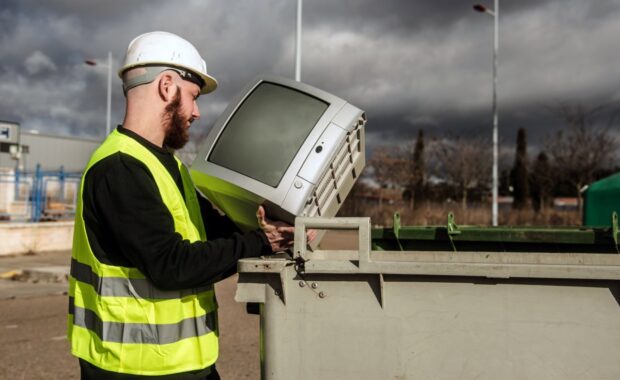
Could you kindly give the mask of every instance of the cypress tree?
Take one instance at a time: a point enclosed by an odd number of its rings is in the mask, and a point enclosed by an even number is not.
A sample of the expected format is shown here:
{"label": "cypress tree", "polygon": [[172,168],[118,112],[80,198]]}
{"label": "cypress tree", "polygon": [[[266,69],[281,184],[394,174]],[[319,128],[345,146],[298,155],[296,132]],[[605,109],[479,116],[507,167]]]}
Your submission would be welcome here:
{"label": "cypress tree", "polygon": [[518,130],[515,160],[512,172],[513,202],[513,209],[520,209],[526,206],[529,195],[527,160],[527,149],[526,134],[525,129],[521,128]]}
{"label": "cypress tree", "polygon": [[534,163],[531,176],[531,196],[533,209],[537,212],[542,211],[551,203],[553,186],[553,181],[551,177],[552,173],[548,157],[545,152],[540,152],[537,157],[536,161]]}
{"label": "cypress tree", "polygon": [[414,172],[413,175],[414,181],[413,186],[413,190],[418,200],[423,198],[424,194],[425,176],[424,142],[424,134],[423,130],[419,130],[413,154],[413,168]]}

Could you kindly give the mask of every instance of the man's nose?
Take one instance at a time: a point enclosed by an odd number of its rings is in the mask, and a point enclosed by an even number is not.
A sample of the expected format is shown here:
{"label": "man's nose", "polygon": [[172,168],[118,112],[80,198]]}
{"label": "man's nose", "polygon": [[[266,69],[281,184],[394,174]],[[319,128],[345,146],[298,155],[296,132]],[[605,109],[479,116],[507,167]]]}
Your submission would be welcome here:
{"label": "man's nose", "polygon": [[198,106],[196,102],[197,101],[194,101],[194,105],[193,109],[192,116],[195,120],[198,120],[200,118],[201,114]]}

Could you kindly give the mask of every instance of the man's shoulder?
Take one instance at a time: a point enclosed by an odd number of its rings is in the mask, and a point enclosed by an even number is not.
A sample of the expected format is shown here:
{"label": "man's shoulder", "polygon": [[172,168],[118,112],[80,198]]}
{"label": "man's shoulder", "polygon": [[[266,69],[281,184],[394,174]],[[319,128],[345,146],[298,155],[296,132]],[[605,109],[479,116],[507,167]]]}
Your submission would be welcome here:
{"label": "man's shoulder", "polygon": [[93,164],[88,170],[86,175],[86,179],[92,178],[113,177],[120,175],[130,174],[134,172],[142,174],[143,173],[150,174],[146,165],[138,159],[126,153],[119,151],[107,156]]}

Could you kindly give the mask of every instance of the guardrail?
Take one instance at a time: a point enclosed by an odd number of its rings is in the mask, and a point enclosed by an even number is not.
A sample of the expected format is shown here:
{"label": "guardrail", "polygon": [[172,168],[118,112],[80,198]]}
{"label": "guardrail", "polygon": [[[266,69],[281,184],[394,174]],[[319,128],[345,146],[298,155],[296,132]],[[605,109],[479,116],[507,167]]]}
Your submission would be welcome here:
{"label": "guardrail", "polygon": [[63,166],[57,171],[46,171],[41,169],[40,165],[37,165],[35,171],[23,171],[17,170],[6,173],[0,173],[0,220],[20,222],[34,222],[73,219],[75,212],[75,207],[81,179],[81,173],[65,172]]}

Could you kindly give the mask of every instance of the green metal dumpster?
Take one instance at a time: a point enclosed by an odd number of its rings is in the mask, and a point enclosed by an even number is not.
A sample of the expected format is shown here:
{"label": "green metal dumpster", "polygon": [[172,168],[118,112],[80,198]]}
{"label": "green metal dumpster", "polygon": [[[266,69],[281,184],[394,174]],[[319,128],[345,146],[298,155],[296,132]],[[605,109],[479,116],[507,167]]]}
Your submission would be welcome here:
{"label": "green metal dumpster", "polygon": [[[293,254],[240,260],[236,301],[260,304],[261,356],[261,378],[271,380],[346,379],[620,379],[620,257],[617,246],[617,232],[610,229],[538,229],[458,227],[452,221],[445,227],[399,227],[372,229],[368,218],[297,218],[296,223],[296,240]],[[357,231],[357,250],[307,250],[304,231],[309,228],[324,229],[351,229]]]}
{"label": "green metal dumpster", "polygon": [[620,173],[618,173],[600,180],[590,185],[586,191],[584,197],[583,226],[605,226],[610,224],[612,212],[620,213]]}

